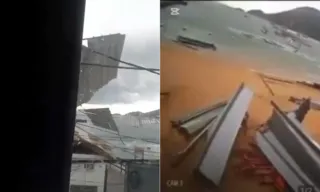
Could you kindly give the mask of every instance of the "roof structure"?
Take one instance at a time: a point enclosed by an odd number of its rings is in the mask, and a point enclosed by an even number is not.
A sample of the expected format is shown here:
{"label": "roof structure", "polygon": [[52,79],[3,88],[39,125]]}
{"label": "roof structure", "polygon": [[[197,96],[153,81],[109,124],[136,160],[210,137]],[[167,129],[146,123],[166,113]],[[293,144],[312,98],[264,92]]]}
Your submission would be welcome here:
{"label": "roof structure", "polygon": [[[110,159],[117,159],[126,160],[135,159],[158,160],[160,157],[160,147],[158,142],[154,142],[159,136],[159,120],[145,117],[138,117],[127,115],[122,116],[120,115],[113,116],[108,108],[101,109],[94,109],[77,111],[77,119],[81,119],[81,122],[76,123],[75,134],[76,139],[85,144],[97,154],[104,156]],[[140,149],[139,155],[137,153],[137,149]],[[141,149],[143,154],[141,155]]]}
{"label": "roof structure", "polygon": [[106,159],[102,156],[97,155],[85,154],[78,154],[74,153],[73,155],[72,153],[72,160],[103,160]]}
{"label": "roof structure", "polygon": [[85,109],[84,111],[92,121],[93,125],[105,128],[109,130],[115,131],[117,132],[119,131],[111,113],[112,112],[108,109],[110,108],[97,108],[93,109]]}
{"label": "roof structure", "polygon": [[[116,58],[120,58],[122,53],[123,48],[125,39],[125,35],[121,34],[112,34],[110,35],[101,36],[99,37],[87,38],[88,43],[88,47],[82,46],[81,58],[81,62],[93,63],[98,64],[106,64],[114,66],[118,66],[119,62],[109,59],[101,55],[94,53],[93,50],[107,55]],[[85,65],[80,65],[78,96],[77,104],[80,105],[89,101],[95,92],[102,87],[107,84],[113,79],[117,77],[118,68],[108,68],[99,66]]]}

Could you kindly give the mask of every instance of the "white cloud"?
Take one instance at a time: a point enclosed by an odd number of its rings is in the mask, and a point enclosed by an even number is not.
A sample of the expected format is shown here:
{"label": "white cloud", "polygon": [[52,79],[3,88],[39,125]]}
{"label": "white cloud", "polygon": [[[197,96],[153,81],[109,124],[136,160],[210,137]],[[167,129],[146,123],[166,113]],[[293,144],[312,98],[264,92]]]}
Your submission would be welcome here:
{"label": "white cloud", "polygon": [[[156,68],[160,68],[160,56],[159,52],[160,46],[160,4],[158,0],[116,0],[87,0],[86,5],[83,37],[88,37],[119,33],[125,34],[126,38],[121,59],[130,62],[147,67]],[[98,91],[89,103],[99,103],[99,105],[90,105],[96,107],[102,107],[107,105],[113,113],[119,113],[123,114],[132,111],[140,111],[144,112],[153,110],[159,108],[160,98],[154,98],[159,95],[159,86],[155,85],[160,83],[160,76],[143,71],[128,70],[118,69],[118,79],[105,86]],[[87,43],[84,40],[83,44]],[[124,66],[124,64],[119,65]]]}
{"label": "white cloud", "polygon": [[118,113],[119,114],[123,115],[130,112],[134,111],[147,112],[159,109],[160,108],[160,104],[159,102],[149,101],[138,101],[130,104],[120,104],[102,105],[88,104],[84,104],[78,109],[80,109],[101,108],[106,107],[110,108],[112,114]]}
{"label": "white cloud", "polygon": [[118,33],[120,32],[126,34],[136,34],[159,31],[160,21],[160,11],[159,4],[158,0],[116,0],[88,0],[86,3],[85,19],[84,26],[84,37],[98,36],[104,34]]}

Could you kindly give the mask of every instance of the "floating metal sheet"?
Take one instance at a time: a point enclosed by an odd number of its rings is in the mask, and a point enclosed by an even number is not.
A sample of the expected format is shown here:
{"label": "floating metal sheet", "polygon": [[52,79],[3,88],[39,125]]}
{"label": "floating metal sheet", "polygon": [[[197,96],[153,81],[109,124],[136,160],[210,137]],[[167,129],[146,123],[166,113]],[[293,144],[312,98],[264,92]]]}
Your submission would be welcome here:
{"label": "floating metal sheet", "polygon": [[320,101],[318,101],[312,100],[311,103],[311,108],[315,109],[316,110],[320,110]]}
{"label": "floating metal sheet", "polygon": [[196,135],[183,150],[179,151],[178,153],[173,156],[175,156],[177,157],[176,161],[173,162],[172,165],[174,167],[180,164],[188,154],[191,150],[203,135],[205,135],[205,133],[207,133],[207,137],[206,139],[208,142],[209,138],[209,135],[213,135],[211,134],[215,131],[211,128],[214,128],[213,125],[217,119],[217,117],[214,117],[201,131],[201,132]]}
{"label": "floating metal sheet", "polygon": [[225,100],[223,101],[215,102],[214,104],[208,107],[197,110],[190,113],[185,116],[172,121],[173,124],[176,125],[180,125],[185,123],[206,113],[216,108],[219,108],[226,105],[227,103],[227,101]]}
{"label": "floating metal sheet", "polygon": [[319,191],[320,158],[319,147],[303,130],[303,128],[299,122],[295,117],[294,113],[292,112],[286,115],[282,112],[276,104],[272,103],[275,109],[267,125],[269,129],[263,133],[257,133],[256,136],[257,144],[273,165],[295,191],[298,191],[298,187],[302,185],[312,185]]}
{"label": "floating metal sheet", "polygon": [[[295,161],[297,164],[314,184],[319,180],[320,176],[320,148],[318,144],[314,142],[312,138],[308,134],[304,132],[302,125],[294,118],[287,117],[274,103],[275,107],[273,114],[271,118],[268,122],[268,127],[286,150]],[[317,187],[320,187],[320,182]]]}
{"label": "floating metal sheet", "polygon": [[317,157],[320,157],[320,145],[313,140],[304,130],[305,130],[301,124],[298,120],[292,117],[287,115],[283,112],[281,110],[274,102],[270,103],[272,104],[275,109],[275,110],[283,120],[284,121],[285,121],[288,128],[296,135],[298,139],[302,140],[307,143],[308,147],[312,148],[312,149],[315,153]]}
{"label": "floating metal sheet", "polygon": [[[310,105],[311,109],[318,110],[320,110],[320,101],[312,100],[311,99],[311,103]],[[290,97],[289,100],[290,101],[295,103],[299,105],[302,103],[303,103],[304,100],[300,98],[292,97]]]}
{"label": "floating metal sheet", "polygon": [[209,141],[207,148],[199,163],[198,167],[198,171],[209,180],[213,182],[215,185],[219,185],[222,176],[226,166],[231,150],[239,129],[240,129],[242,121],[247,111],[250,102],[253,96],[253,92],[242,84],[241,85],[234,96],[229,102],[222,113],[219,115],[217,120],[213,127],[215,130]]}
{"label": "floating metal sheet", "polygon": [[282,176],[290,186],[295,192],[301,192],[297,190],[299,186],[302,186],[308,184],[310,185],[312,183],[294,161],[275,137],[271,132],[267,131],[267,132],[263,134],[259,133],[256,134],[256,141],[259,147],[263,152],[269,160]]}
{"label": "floating metal sheet", "polygon": [[178,36],[177,39],[177,41],[183,43],[183,44],[192,45],[197,47],[201,47],[203,48],[216,50],[217,49],[215,45],[213,43],[209,43],[199,40],[188,38],[189,37]]}
{"label": "floating metal sheet", "polygon": [[177,40],[181,42],[190,44],[205,48],[211,48],[214,50],[216,50],[216,45],[215,47],[212,35],[212,32],[209,31],[204,29],[199,29],[199,27],[192,26],[188,25],[183,27],[178,34],[177,39]]}
{"label": "floating metal sheet", "polygon": [[181,125],[180,127],[185,130],[189,134],[193,134],[199,130],[205,127],[209,122],[210,121],[217,116],[222,112],[225,106],[226,105],[222,105],[197,117]]}

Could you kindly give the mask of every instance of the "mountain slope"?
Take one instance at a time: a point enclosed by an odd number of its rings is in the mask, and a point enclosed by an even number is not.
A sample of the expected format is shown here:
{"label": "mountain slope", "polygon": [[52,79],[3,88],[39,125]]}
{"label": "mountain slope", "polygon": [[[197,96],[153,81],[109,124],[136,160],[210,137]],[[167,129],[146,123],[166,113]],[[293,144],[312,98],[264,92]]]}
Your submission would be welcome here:
{"label": "mountain slope", "polygon": [[187,2],[182,0],[177,0],[175,1],[170,1],[172,2],[168,1],[160,1],[160,7],[161,9],[165,8],[169,6],[176,5],[187,5]]}
{"label": "mountain slope", "polygon": [[267,14],[263,12],[260,10],[254,10],[248,11],[248,13],[268,20],[276,24],[284,26],[288,28],[306,35],[320,41],[320,11],[314,8],[308,7],[300,7],[302,8],[298,8],[291,10],[287,11],[273,14]]}

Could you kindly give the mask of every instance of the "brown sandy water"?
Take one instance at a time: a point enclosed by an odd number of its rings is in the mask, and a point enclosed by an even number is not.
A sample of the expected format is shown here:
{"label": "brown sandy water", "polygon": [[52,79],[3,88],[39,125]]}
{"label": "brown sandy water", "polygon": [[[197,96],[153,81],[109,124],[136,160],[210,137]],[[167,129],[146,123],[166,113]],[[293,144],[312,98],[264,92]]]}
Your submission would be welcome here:
{"label": "brown sandy water", "polygon": [[[204,140],[201,140],[182,163],[176,168],[171,168],[171,163],[174,159],[171,155],[181,150],[187,145],[188,141],[175,129],[171,127],[170,120],[184,115],[192,111],[209,105],[218,100],[231,97],[242,81],[254,91],[255,95],[249,107],[249,117],[248,128],[245,130],[241,130],[236,140],[234,148],[247,148],[249,140],[251,141],[256,128],[270,117],[272,110],[270,100],[274,101],[284,110],[291,110],[298,106],[288,101],[289,96],[304,97],[311,97],[320,101],[320,92],[304,86],[291,84],[279,83],[269,83],[275,94],[273,97],[257,75],[249,69],[256,64],[252,61],[244,60],[233,55],[228,55],[217,52],[198,52],[170,42],[162,42],[161,49],[161,92],[169,92],[169,96],[161,96],[161,191],[190,192],[215,191],[205,189],[203,183],[194,177],[193,171],[204,148],[205,144]],[[233,166],[236,157],[232,154],[220,187],[222,192],[261,192],[276,191],[272,186],[261,186],[257,180],[251,178],[247,178],[235,173]],[[308,131],[317,142],[320,142],[320,112],[311,110],[307,115],[303,123]],[[184,185],[177,187],[167,187],[167,180],[182,180]],[[296,76],[291,71],[289,76]]]}

